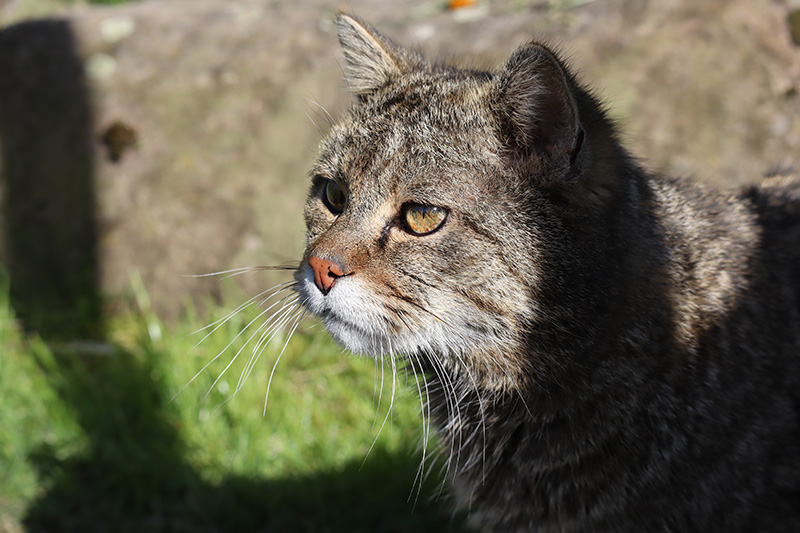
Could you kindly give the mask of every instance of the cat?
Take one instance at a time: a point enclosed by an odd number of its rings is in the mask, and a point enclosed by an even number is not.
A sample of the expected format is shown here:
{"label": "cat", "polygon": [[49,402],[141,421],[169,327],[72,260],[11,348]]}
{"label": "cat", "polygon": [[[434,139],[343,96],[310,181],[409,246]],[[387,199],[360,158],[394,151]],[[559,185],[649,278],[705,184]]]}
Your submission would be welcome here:
{"label": "cat", "polygon": [[307,249],[295,277],[302,306],[321,319],[334,339],[352,352],[405,361],[426,374],[427,406],[449,456],[454,499],[475,527],[490,531],[800,531],[800,180],[787,174],[737,192],[718,192],[696,184],[649,175],[620,145],[615,127],[594,95],[579,82],[553,50],[535,41],[522,45],[493,73],[427,62],[418,52],[402,48],[354,16],[340,13],[336,20],[346,80],[356,103],[322,140],[306,205]]}

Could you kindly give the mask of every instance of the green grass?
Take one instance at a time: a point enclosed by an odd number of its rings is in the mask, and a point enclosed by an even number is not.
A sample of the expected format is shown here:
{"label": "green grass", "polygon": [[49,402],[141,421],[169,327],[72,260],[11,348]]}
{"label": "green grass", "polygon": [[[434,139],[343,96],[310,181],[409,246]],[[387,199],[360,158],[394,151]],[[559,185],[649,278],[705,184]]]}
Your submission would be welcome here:
{"label": "green grass", "polygon": [[[460,522],[447,508],[436,466],[420,490],[415,479],[420,462],[421,425],[416,387],[401,377],[392,413],[379,435],[377,430],[386,415],[391,386],[387,370],[380,404],[375,400],[375,363],[343,354],[322,331],[300,331],[292,338],[275,371],[265,415],[262,408],[270,371],[283,343],[268,346],[242,390],[230,400],[249,350],[214,384],[238,347],[224,348],[247,323],[248,317],[236,317],[195,348],[200,336],[190,334],[206,322],[193,316],[168,329],[147,310],[146,297],[138,290],[139,305],[107,321],[107,343],[97,345],[47,344],[36,335],[22,332],[9,305],[5,286],[0,289],[0,531],[374,531],[461,530]],[[225,352],[192,382],[190,378],[219,352]]]}

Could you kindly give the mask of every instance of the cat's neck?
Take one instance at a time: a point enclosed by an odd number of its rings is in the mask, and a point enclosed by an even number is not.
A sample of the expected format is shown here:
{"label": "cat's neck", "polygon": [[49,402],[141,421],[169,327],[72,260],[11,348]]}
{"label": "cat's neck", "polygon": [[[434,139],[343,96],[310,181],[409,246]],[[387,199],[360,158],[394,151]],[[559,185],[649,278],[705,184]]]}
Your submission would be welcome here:
{"label": "cat's neck", "polygon": [[[440,429],[460,469],[472,477],[501,474],[514,464],[514,450],[523,450],[529,468],[546,476],[557,476],[566,463],[574,473],[593,466],[592,458],[601,453],[612,463],[637,456],[646,464],[653,445],[648,413],[671,413],[675,405],[688,405],[681,398],[698,362],[703,365],[702,341],[716,325],[715,318],[744,286],[746,265],[728,258],[749,256],[752,243],[752,214],[737,201],[717,200],[713,207],[703,191],[652,178],[633,166],[628,168],[630,191],[613,216],[591,221],[594,230],[576,238],[575,248],[583,253],[569,258],[580,271],[594,271],[594,277],[565,278],[537,297],[549,299],[548,309],[569,306],[568,321],[559,322],[555,312],[532,326],[518,356],[528,358],[532,371],[529,379],[504,392],[484,390],[461,374],[446,375],[441,365],[430,365],[428,376],[433,382],[429,399]],[[721,233],[713,218],[734,219],[736,232]],[[560,270],[568,276],[571,265],[565,263]],[[452,397],[463,399],[454,405]]]}

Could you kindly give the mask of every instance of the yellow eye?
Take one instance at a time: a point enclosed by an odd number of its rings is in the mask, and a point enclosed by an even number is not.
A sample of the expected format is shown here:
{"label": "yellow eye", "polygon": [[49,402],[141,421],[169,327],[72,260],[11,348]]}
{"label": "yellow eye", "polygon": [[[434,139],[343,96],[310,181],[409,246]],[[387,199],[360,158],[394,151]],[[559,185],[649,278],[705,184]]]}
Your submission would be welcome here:
{"label": "yellow eye", "polygon": [[346,201],[346,196],[341,188],[332,180],[327,180],[323,195],[323,201],[331,212],[335,214],[340,214],[344,209]]}
{"label": "yellow eye", "polygon": [[404,223],[407,230],[411,233],[418,236],[429,234],[437,230],[444,224],[448,213],[446,209],[439,207],[423,205],[411,203],[404,206]]}

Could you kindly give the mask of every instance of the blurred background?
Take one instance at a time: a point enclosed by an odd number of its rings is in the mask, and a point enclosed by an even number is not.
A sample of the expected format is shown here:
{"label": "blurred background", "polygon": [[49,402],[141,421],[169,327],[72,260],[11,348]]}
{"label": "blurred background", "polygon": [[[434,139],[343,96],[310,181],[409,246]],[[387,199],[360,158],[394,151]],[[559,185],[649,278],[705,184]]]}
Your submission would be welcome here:
{"label": "blurred background", "polygon": [[[395,380],[390,366],[345,356],[312,321],[301,327],[285,348],[281,333],[249,364],[258,336],[246,344],[260,310],[243,310],[210,335],[192,333],[227,316],[239,304],[288,277],[264,271],[232,277],[195,275],[257,265],[295,265],[304,247],[302,208],[317,144],[330,122],[351,104],[344,87],[333,19],[336,10],[353,11],[401,44],[417,46],[427,55],[488,69],[500,62],[519,44],[534,36],[559,46],[577,72],[607,104],[632,152],[652,171],[693,178],[721,187],[737,187],[798,163],[800,145],[800,0],[478,0],[474,1],[170,0],[128,1],[0,0],[0,531],[360,531],[463,530],[461,517],[452,514],[441,478],[444,466],[429,459],[436,442],[425,442],[416,380],[401,375]],[[268,378],[281,352],[265,409]],[[242,388],[240,377],[253,371]]]}

